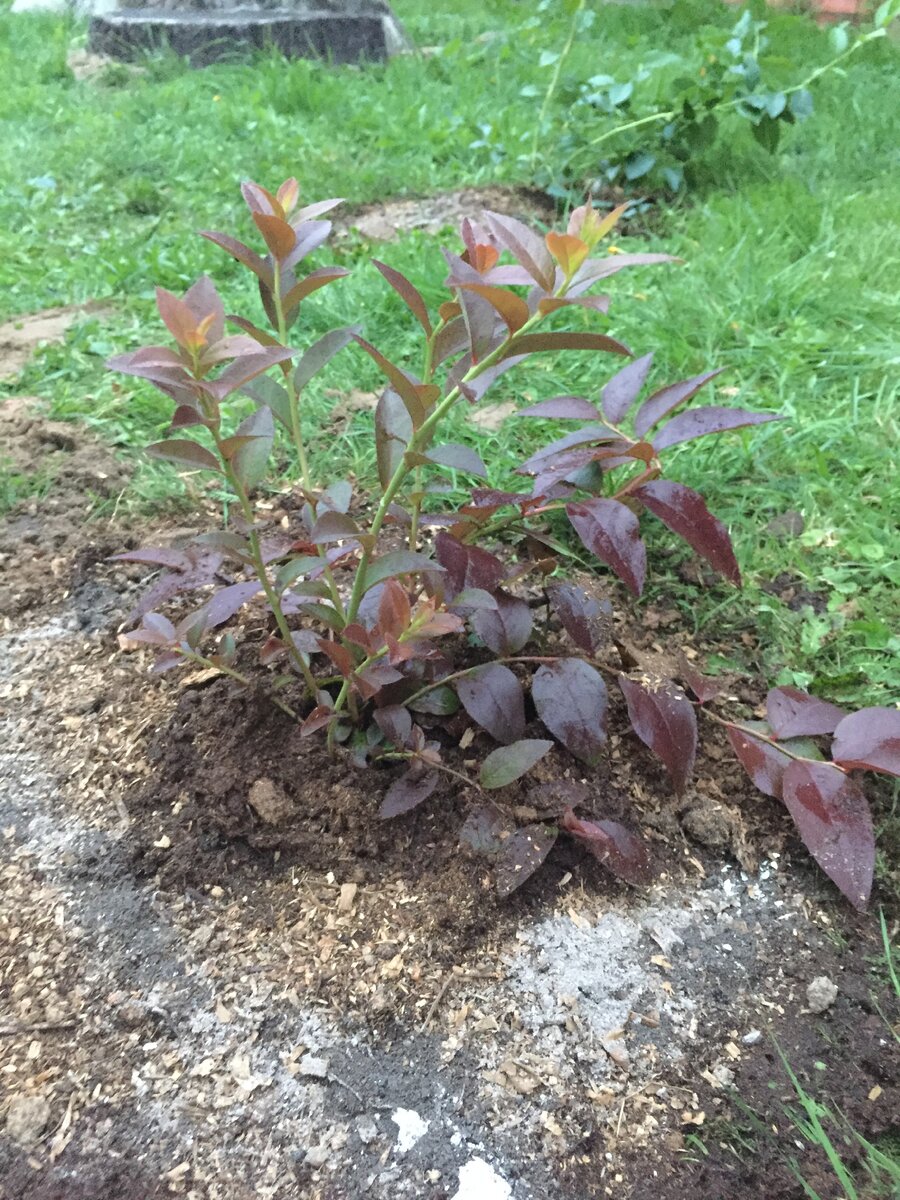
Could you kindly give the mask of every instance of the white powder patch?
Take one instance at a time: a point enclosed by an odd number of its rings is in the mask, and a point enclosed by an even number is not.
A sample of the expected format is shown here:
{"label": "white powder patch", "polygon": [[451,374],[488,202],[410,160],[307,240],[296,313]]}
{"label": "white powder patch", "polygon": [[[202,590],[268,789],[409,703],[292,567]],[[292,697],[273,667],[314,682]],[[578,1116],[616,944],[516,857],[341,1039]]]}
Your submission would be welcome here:
{"label": "white powder patch", "polygon": [[393,1113],[391,1118],[398,1128],[398,1136],[395,1149],[400,1154],[405,1154],[428,1132],[429,1122],[422,1119],[418,1113],[413,1110],[398,1108]]}
{"label": "white powder patch", "polygon": [[509,1184],[484,1160],[476,1157],[463,1165],[459,1171],[459,1188],[450,1200],[512,1200],[512,1191]]}

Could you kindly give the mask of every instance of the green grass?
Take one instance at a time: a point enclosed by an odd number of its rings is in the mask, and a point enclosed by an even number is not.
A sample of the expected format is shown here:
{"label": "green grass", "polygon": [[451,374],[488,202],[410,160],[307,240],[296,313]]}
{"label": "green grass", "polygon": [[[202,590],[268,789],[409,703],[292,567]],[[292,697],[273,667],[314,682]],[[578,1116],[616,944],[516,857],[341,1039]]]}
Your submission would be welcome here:
{"label": "green grass", "polygon": [[[747,586],[741,594],[720,586],[701,593],[679,582],[665,536],[651,538],[659,573],[647,601],[675,604],[703,635],[735,635],[737,659],[747,661],[738,633],[759,637],[758,663],[773,680],[797,682],[847,704],[892,703],[900,694],[897,585],[900,581],[900,491],[892,478],[898,435],[897,285],[900,280],[900,230],[896,216],[900,106],[897,48],[885,42],[865,49],[845,76],[829,76],[817,87],[815,116],[787,133],[777,157],[768,158],[738,121],[700,165],[690,199],[657,214],[647,239],[623,238],[622,247],[672,250],[685,264],[619,275],[613,286],[612,330],[640,352],[656,349],[655,382],[726,364],[730,402],[774,410],[786,419],[758,431],[696,444],[671,455],[672,472],[703,491],[733,531]],[[438,12],[422,0],[401,0],[395,5],[417,44],[441,49],[364,70],[264,58],[193,73],[171,58],[152,59],[138,78],[116,68],[98,81],[77,83],[65,65],[68,50],[84,41],[84,28],[58,17],[2,17],[0,47],[4,89],[0,118],[0,303],[9,313],[114,296],[118,315],[102,327],[94,317],[72,331],[65,348],[47,348],[7,390],[44,396],[54,417],[82,421],[128,453],[165,429],[169,405],[149,389],[111,378],[101,365],[107,355],[159,337],[151,293],[156,283],[181,291],[203,270],[213,274],[234,310],[257,311],[252,287],[231,261],[192,233],[201,227],[249,230],[235,184],[248,176],[270,184],[296,173],[308,198],[339,194],[355,202],[498,181],[520,182],[539,101],[521,90],[547,87],[539,54],[561,48],[567,30],[561,4],[540,14],[511,0],[456,0]],[[690,47],[700,19],[735,20],[711,3],[682,3],[668,9],[604,5],[590,35],[577,40],[562,82],[606,70],[621,77],[659,51]],[[310,302],[304,337],[362,318],[369,337],[392,357],[419,362],[414,330],[357,242],[336,255],[354,276]],[[314,467],[323,479],[349,467],[365,482],[374,478],[369,417],[359,416],[337,435],[328,429],[326,388],[373,390],[380,383],[371,362],[346,350],[309,395],[309,420],[322,426],[312,445]],[[539,363],[498,383],[492,402],[572,391],[594,397],[612,367],[600,358]],[[438,301],[445,267],[435,243],[416,233],[377,251]],[[483,451],[499,485],[548,425],[510,421]],[[830,57],[825,39],[809,22],[775,16],[779,45],[806,70]],[[824,599],[824,611],[793,611],[762,589],[781,574]],[[137,474],[137,496],[150,505],[181,491],[170,472],[147,466]],[[790,508],[804,515],[805,533],[786,542],[765,531],[769,520]],[[543,165],[554,166],[553,140],[540,148]]]}
{"label": "green grass", "polygon": [[[842,1116],[808,1093],[785,1057],[779,1050],[782,1063],[797,1097],[799,1108],[787,1107],[786,1112],[794,1128],[810,1148],[815,1148],[823,1154],[845,1200],[890,1200],[900,1194],[900,1145],[895,1137],[886,1137],[877,1144],[865,1138]],[[809,1200],[825,1200],[805,1176],[802,1165],[793,1157],[788,1161]]]}

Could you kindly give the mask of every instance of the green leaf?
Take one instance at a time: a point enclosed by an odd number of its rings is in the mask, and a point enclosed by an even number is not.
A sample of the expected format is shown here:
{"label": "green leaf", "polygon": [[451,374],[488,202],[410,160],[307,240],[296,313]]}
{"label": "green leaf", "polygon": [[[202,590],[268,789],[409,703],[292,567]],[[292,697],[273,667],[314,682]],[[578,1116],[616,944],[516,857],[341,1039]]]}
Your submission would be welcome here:
{"label": "green leaf", "polygon": [[488,755],[481,767],[480,782],[485,789],[494,789],[503,787],[519,778],[530,770],[553,746],[552,741],[541,739],[523,739],[506,746],[502,746]]}
{"label": "green leaf", "polygon": [[812,94],[807,89],[802,89],[795,92],[791,95],[789,103],[790,111],[797,120],[802,120],[812,115],[814,106]]}
{"label": "green leaf", "polygon": [[829,31],[829,40],[832,51],[836,54],[841,54],[847,49],[849,42],[849,38],[846,26],[843,22],[833,26]]}
{"label": "green leaf", "polygon": [[693,122],[687,126],[684,132],[684,138],[692,154],[698,154],[711,147],[715,140],[718,128],[718,122],[716,117],[710,113],[701,120]]}
{"label": "green leaf", "polygon": [[638,151],[628,157],[624,168],[626,178],[630,181],[636,180],[648,174],[656,164],[656,156],[646,151]]}
{"label": "green leaf", "polygon": [[364,591],[368,591],[379,583],[387,579],[423,571],[434,571],[441,572],[445,569],[433,559],[421,553],[410,551],[394,551],[371,561],[365,576]]}
{"label": "green leaf", "polygon": [[277,572],[274,585],[276,594],[280,594],[296,580],[322,564],[322,559],[317,556],[304,555],[294,559],[281,566]]}
{"label": "green leaf", "polygon": [[900,16],[900,2],[897,0],[886,0],[877,8],[874,19],[874,24],[876,29],[884,29],[898,16]]}
{"label": "green leaf", "polygon": [[752,127],[754,137],[761,146],[770,153],[774,153],[779,143],[781,127],[778,121],[766,115],[760,122]]}
{"label": "green leaf", "polygon": [[456,692],[450,687],[445,685],[435,688],[409,703],[408,707],[413,711],[435,715],[451,715],[459,709],[459,702]]}
{"label": "green leaf", "polygon": [[766,111],[769,117],[773,119],[777,119],[785,109],[787,103],[787,99],[784,92],[768,93],[765,98]]}

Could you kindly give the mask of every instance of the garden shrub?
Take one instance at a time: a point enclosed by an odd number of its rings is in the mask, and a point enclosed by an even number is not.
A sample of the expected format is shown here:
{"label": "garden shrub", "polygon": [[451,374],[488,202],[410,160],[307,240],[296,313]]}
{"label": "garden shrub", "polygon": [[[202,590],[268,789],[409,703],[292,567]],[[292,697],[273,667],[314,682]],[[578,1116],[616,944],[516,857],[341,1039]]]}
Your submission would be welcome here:
{"label": "garden shrub", "polygon": [[[292,335],[307,297],[347,273],[329,265],[302,274],[304,261],[327,240],[334,200],[299,207],[299,185],[291,178],[274,193],[249,182],[242,191],[266,248],[265,256],[223,232],[203,234],[255,274],[269,329],[226,311],[210,279],[202,278],[181,299],[160,288],[156,302],[176,348],[151,346],[114,358],[111,367],[149,381],[173,400],[172,436],[149,448],[152,454],[219,477],[237,499],[237,515],[182,550],[148,548],[118,557],[166,568],[134,611],[142,623],[126,636],[155,649],[158,672],[189,662],[216,669],[244,686],[256,686],[253,661],[226,626],[241,608],[262,598],[271,624],[255,653],[277,707],[359,767],[405,765],[386,791],[380,817],[396,817],[426,802],[445,774],[484,798],[462,827],[462,840],[494,860],[500,893],[510,893],[534,872],[562,832],[580,841],[615,875],[637,885],[651,876],[650,853],[637,834],[617,821],[582,818],[588,787],[565,777],[544,785],[544,819],[519,825],[491,797],[545,759],[556,741],[589,767],[607,754],[608,683],[620,688],[634,733],[661,760],[677,793],[685,791],[695,763],[699,715],[725,728],[736,755],[760,791],[783,800],[810,852],[854,906],[868,900],[874,865],[873,823],[856,771],[900,772],[900,712],[878,707],[851,714],[794,688],[775,688],[768,694],[766,722],[730,720],[713,709],[719,685],[683,664],[675,678],[651,678],[610,643],[607,605],[568,580],[547,521],[564,519],[590,553],[640,596],[648,567],[640,522],[656,518],[735,586],[741,577],[728,532],[699,493],[665,476],[663,458],[673,445],[774,419],[776,415],[716,406],[685,408],[718,371],[668,384],[639,401],[651,364],[605,332],[559,328],[557,315],[586,314],[590,325],[602,321],[611,299],[592,290],[623,270],[672,262],[670,255],[599,252],[623,209],[602,216],[589,204],[572,211],[566,230],[539,235],[514,218],[493,213],[462,223],[461,253],[446,251],[448,298],[434,314],[409,279],[381,262],[375,264],[422,330],[422,373],[391,361],[353,326],[332,331],[301,352]],[[524,408],[511,419],[557,418],[575,426],[520,463],[523,491],[500,491],[489,486],[488,467],[474,448],[441,440],[447,415],[457,406],[477,405],[497,378],[544,352],[628,358],[594,400],[567,394]],[[387,380],[373,419],[380,492],[366,497],[340,477],[319,488],[311,477],[304,440],[303,391],[311,379],[351,342],[371,356]],[[279,429],[296,446],[303,504],[288,531],[268,528],[253,505]],[[472,777],[445,761],[448,740],[440,724],[460,708],[497,743]],[[426,508],[430,479],[449,469],[479,480],[465,504],[446,512]],[[565,652],[546,653],[546,630],[516,586],[534,576],[571,644]],[[204,586],[206,602],[174,623],[157,606]],[[232,429],[228,401],[237,394],[254,400],[253,413]],[[549,737],[526,737],[526,692]],[[833,736],[828,759],[820,739]]]}

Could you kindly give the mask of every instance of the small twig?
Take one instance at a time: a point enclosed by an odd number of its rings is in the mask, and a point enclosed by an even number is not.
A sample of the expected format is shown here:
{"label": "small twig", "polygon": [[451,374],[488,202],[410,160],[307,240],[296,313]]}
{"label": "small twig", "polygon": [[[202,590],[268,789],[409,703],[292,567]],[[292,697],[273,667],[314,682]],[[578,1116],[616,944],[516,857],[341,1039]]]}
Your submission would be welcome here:
{"label": "small twig", "polygon": [[419,1029],[419,1033],[426,1033],[431,1025],[432,1020],[449,988],[455,979],[459,978],[453,970],[444,981],[433,1001],[426,1016]]}
{"label": "small twig", "polygon": [[453,982],[467,982],[475,980],[485,980],[490,979],[495,980],[499,978],[498,973],[487,970],[474,970],[462,975],[458,968],[453,968],[443,983],[433,1001],[425,1018],[420,1027],[419,1032],[424,1033],[428,1031],[429,1026],[448,990]]}
{"label": "small twig", "polygon": [[54,1021],[40,1021],[15,1025],[0,1026],[0,1036],[14,1036],[34,1032],[45,1032],[75,1028],[79,1023],[77,1019],[71,1018],[66,1020]]}

